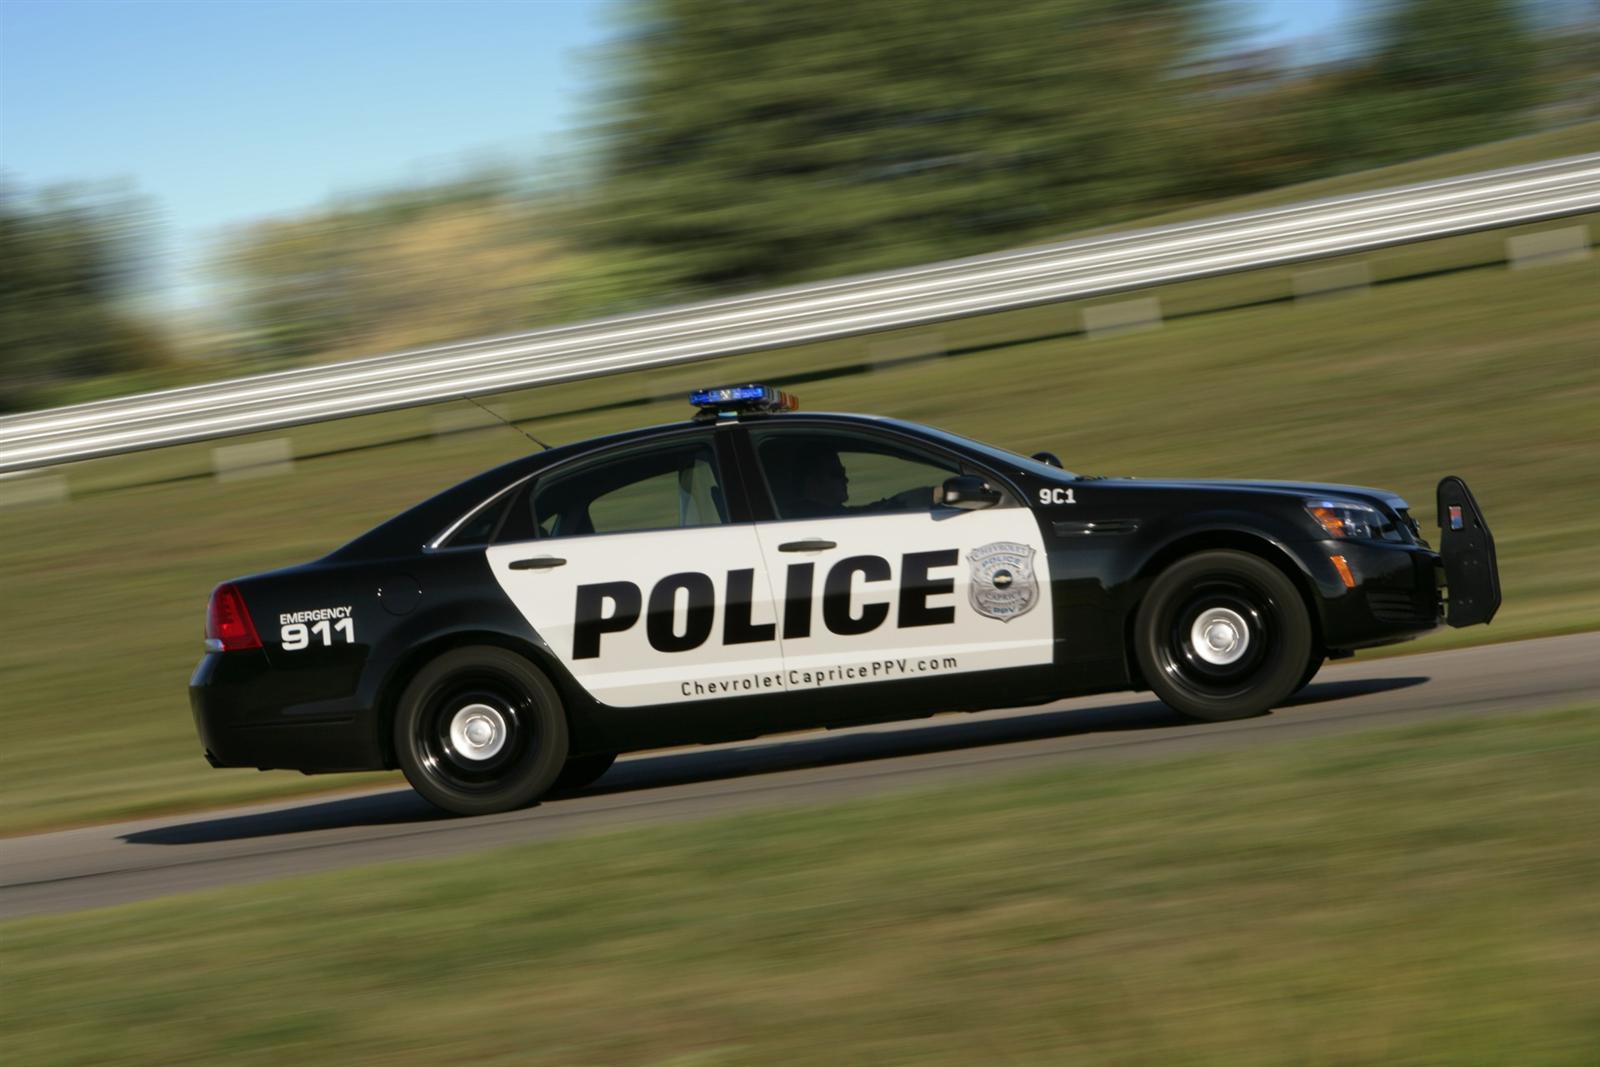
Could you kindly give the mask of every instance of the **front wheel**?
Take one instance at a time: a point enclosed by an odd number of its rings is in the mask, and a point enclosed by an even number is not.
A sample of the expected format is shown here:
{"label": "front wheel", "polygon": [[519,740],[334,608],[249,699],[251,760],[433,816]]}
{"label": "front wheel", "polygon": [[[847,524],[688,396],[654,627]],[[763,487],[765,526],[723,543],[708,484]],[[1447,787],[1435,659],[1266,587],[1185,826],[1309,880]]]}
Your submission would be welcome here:
{"label": "front wheel", "polygon": [[1248,553],[1221,550],[1198,553],[1180,560],[1157,577],[1139,609],[1135,623],[1135,652],[1146,681],[1161,700],[1184,715],[1206,721],[1221,721],[1261,715],[1293,693],[1310,660],[1313,636],[1306,605],[1291,580],[1272,564]]}
{"label": "front wheel", "polygon": [[522,656],[498,647],[471,647],[448,651],[422,668],[402,692],[394,720],[394,743],[400,767],[415,790],[432,804],[457,815],[480,815],[510,810],[531,804],[549,789],[564,765],[568,746],[567,724],[557,693],[545,675]]}
{"label": "front wheel", "polygon": [[1326,662],[1326,657],[1320,652],[1314,650],[1300,678],[1291,692],[1291,695],[1296,694],[1305,689],[1318,674]]}

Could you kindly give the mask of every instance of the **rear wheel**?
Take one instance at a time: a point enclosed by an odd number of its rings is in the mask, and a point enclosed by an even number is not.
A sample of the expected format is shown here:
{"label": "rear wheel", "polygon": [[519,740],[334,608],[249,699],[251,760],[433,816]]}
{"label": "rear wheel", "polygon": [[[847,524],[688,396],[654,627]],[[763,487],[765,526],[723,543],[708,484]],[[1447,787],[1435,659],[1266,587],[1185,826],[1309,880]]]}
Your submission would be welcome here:
{"label": "rear wheel", "polygon": [[1205,721],[1239,719],[1264,713],[1293,693],[1311,661],[1312,631],[1307,609],[1292,581],[1269,562],[1247,553],[1221,550],[1198,553],[1180,560],[1157,577],[1139,609],[1135,625],[1135,651],[1146,680],[1159,698],[1180,713]]}
{"label": "rear wheel", "polygon": [[435,805],[454,814],[475,815],[505,811],[529,805],[550,788],[565,763],[568,741],[566,722],[557,693],[545,675],[520,655],[497,647],[471,647],[449,651],[425,666],[411,681],[400,698],[394,722],[394,744],[401,768],[416,792]]}

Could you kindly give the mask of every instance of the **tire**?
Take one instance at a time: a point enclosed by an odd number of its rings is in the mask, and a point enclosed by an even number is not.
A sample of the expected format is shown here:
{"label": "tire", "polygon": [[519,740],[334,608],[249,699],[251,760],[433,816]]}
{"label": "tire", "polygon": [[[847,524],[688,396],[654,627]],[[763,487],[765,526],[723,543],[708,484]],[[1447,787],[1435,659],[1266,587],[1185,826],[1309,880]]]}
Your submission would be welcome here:
{"label": "tire", "polygon": [[1305,668],[1290,695],[1296,694],[1303,690],[1314,679],[1326,662],[1326,657],[1318,651],[1313,651]]}
{"label": "tire", "polygon": [[412,787],[433,805],[457,815],[481,815],[511,810],[532,804],[552,786],[566,761],[569,733],[558,695],[546,676],[524,657],[498,647],[466,647],[447,652],[423,667],[405,688],[397,706],[392,735],[399,764]]}
{"label": "tire", "polygon": [[597,780],[607,772],[617,759],[617,753],[602,753],[569,758],[551,788],[552,793],[570,793],[583,789]]}
{"label": "tire", "polygon": [[1136,613],[1134,651],[1147,683],[1161,700],[1176,711],[1201,721],[1223,721],[1262,715],[1292,694],[1312,659],[1313,634],[1307,608],[1294,584],[1276,567],[1261,558],[1240,551],[1205,551],[1179,560],[1156,578]]}

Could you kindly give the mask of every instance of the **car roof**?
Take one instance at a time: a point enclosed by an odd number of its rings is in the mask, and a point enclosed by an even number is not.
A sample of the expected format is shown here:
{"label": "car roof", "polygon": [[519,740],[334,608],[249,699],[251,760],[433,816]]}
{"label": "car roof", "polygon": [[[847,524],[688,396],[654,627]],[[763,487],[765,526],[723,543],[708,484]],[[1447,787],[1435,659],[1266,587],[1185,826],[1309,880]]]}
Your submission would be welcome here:
{"label": "car roof", "polygon": [[713,429],[735,425],[755,426],[794,423],[865,425],[897,429],[948,447],[971,450],[973,442],[925,425],[884,416],[842,412],[795,412],[749,413],[712,420],[689,419],[634,428],[571,442],[514,459],[454,484],[363,533],[323,558],[328,562],[406,555],[416,551],[448,526],[502,490],[553,465],[596,451],[698,429]]}
{"label": "car roof", "polygon": [[[602,449],[701,428],[713,428],[713,423],[689,420],[638,427],[558,445],[505,462],[452,485],[375,526],[323,558],[335,561],[413,553],[442,529],[501,490],[552,465]],[[874,421],[872,416],[809,412],[807,417],[843,421]],[[752,422],[794,418],[790,413],[743,416],[739,421]]]}

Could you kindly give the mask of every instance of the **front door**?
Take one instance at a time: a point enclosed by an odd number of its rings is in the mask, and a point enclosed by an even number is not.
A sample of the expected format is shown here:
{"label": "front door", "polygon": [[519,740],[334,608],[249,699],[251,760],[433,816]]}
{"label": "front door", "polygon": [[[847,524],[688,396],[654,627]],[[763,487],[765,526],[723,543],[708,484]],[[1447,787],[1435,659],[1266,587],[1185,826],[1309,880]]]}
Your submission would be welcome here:
{"label": "front door", "polygon": [[893,437],[829,427],[752,427],[749,432],[776,519],[755,526],[765,564],[782,607],[779,631],[783,646],[785,682],[791,691],[922,679],[1051,664],[1053,655],[1053,620],[1048,559],[1036,519],[1020,500],[1009,498],[985,510],[962,511],[935,505],[935,492],[949,476],[978,472],[949,457]]}

